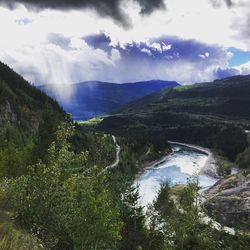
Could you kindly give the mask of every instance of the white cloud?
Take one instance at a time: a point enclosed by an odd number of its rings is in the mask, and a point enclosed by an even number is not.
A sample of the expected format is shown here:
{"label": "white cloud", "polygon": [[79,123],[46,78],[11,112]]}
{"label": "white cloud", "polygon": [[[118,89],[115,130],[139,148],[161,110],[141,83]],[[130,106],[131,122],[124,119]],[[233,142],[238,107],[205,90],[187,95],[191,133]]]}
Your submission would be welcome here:
{"label": "white cloud", "polygon": [[166,45],[163,41],[162,44],[162,51],[167,51],[171,49],[172,47],[172,45],[170,44]]}
{"label": "white cloud", "polygon": [[141,48],[141,52],[148,54],[150,56],[152,56],[152,52],[148,49],[147,48],[143,48],[142,50]]}
{"label": "white cloud", "polygon": [[[174,49],[173,44],[158,42],[149,43],[151,38],[165,36],[176,36],[185,39],[193,39],[210,44],[217,44],[223,47],[234,47],[246,50],[250,48],[249,40],[240,39],[241,35],[239,31],[247,19],[250,12],[250,5],[248,0],[235,0],[234,8],[228,8],[224,3],[217,8],[212,5],[210,0],[166,0],[167,10],[159,10],[148,16],[138,14],[140,10],[139,6],[131,0],[128,0],[125,7],[133,25],[131,29],[126,29],[116,24],[113,20],[102,18],[90,10],[65,12],[52,10],[48,10],[37,13],[27,10],[21,5],[13,11],[0,7],[0,28],[1,32],[0,47],[1,60],[7,63],[29,80],[36,83],[68,83],[86,80],[127,81],[132,81],[157,78],[177,80],[184,83],[195,81],[212,79],[214,70],[219,67],[227,67],[227,61],[215,58],[212,65],[197,65],[187,61]],[[163,61],[153,64],[146,60],[134,60],[130,62],[124,62],[118,50],[114,48],[109,53],[102,50],[89,47],[83,40],[84,36],[100,32],[108,34],[111,40],[110,44],[114,46],[119,44],[122,49],[129,43],[145,42],[150,48],[142,48],[141,52],[151,56],[154,49],[160,53],[173,51],[173,53],[165,56],[166,60],[172,62],[167,64]],[[69,40],[69,45],[66,49],[56,45],[48,39],[50,35],[55,33]],[[196,56],[207,60],[213,57],[205,50]],[[249,64],[239,66],[241,72],[248,72]],[[228,53],[227,60],[233,55]],[[178,62],[173,62],[175,58],[179,58]]]}
{"label": "white cloud", "polygon": [[157,42],[153,43],[149,46],[152,48],[152,49],[158,51],[159,53],[163,53],[162,52],[161,44],[159,43],[155,43]]}
{"label": "white cloud", "polygon": [[238,70],[239,70],[239,73],[245,75],[250,74],[250,61],[249,61],[245,63],[236,67],[233,67]]}
{"label": "white cloud", "polygon": [[120,52],[116,49],[112,49],[111,52],[111,61],[115,63],[121,59],[121,57]]}
{"label": "white cloud", "polygon": [[204,54],[199,54],[199,57],[203,59],[205,59],[209,57],[210,56],[209,52],[205,52]]}

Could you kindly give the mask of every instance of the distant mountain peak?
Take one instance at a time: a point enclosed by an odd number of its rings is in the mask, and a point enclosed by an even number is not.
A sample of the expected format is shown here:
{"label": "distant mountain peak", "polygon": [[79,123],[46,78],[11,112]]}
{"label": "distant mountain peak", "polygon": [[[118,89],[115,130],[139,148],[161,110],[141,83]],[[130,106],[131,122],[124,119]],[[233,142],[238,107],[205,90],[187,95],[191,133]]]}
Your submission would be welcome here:
{"label": "distant mountain peak", "polygon": [[39,89],[45,92],[54,99],[58,101],[63,108],[68,112],[72,114],[73,119],[78,120],[85,120],[96,116],[108,114],[113,112],[119,109],[130,102],[134,101],[163,89],[163,88],[174,87],[179,85],[176,81],[153,80],[149,81],[132,82],[124,83],[120,83],[96,81],[88,81],[72,84],[66,86],[71,88],[72,93],[69,100],[64,98],[62,94],[63,91],[69,91],[62,88],[57,91],[58,86],[60,89],[60,86],[50,85],[39,86]]}

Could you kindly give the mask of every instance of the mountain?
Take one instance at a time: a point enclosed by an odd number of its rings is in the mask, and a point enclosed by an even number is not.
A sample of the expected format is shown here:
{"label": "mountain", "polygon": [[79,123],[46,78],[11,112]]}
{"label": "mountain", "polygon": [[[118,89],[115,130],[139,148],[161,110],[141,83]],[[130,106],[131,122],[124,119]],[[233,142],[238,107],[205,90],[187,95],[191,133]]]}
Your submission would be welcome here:
{"label": "mountain", "polygon": [[126,112],[138,110],[151,106],[154,106],[152,111],[163,110],[170,110],[173,112],[186,112],[190,114],[209,115],[224,117],[231,119],[250,119],[250,76],[235,76],[229,78],[213,81],[215,82],[198,84],[186,86],[181,86],[167,90],[163,90],[156,94],[142,99],[132,104],[123,111]]}
{"label": "mountain", "polygon": [[50,143],[52,141],[54,132],[58,125],[64,118],[66,114],[60,107],[58,103],[30,84],[6,65],[0,62],[0,170],[0,176],[16,176],[26,171],[26,167],[32,163],[32,159],[38,158],[42,158]]}
{"label": "mountain", "polygon": [[40,86],[39,89],[43,91],[53,98],[59,102],[59,103],[67,112],[71,113],[74,120],[85,120],[94,117],[111,113],[119,109],[126,104],[132,101],[136,100],[165,88],[170,87],[178,86],[179,84],[174,81],[169,81],[154,80],[150,81],[147,81],[131,83],[125,83],[121,84],[104,82],[93,81],[85,82],[74,84],[70,86],[70,91],[73,91],[69,99],[65,98],[65,95],[60,94],[61,89],[64,88],[62,91],[68,92],[69,85],[61,85],[60,91],[56,91],[57,87],[56,85],[48,85]]}
{"label": "mountain", "polygon": [[245,137],[242,133],[242,129],[246,130],[250,128],[250,76],[237,76],[207,83],[198,84],[187,86],[179,86],[172,88],[162,90],[156,93],[129,104],[122,110],[118,113],[106,118],[99,124],[99,128],[110,131],[113,133],[142,134],[160,134],[171,140],[197,144],[216,148],[221,151],[230,158],[234,159],[238,152],[242,151],[245,147],[247,143]]}
{"label": "mountain", "polygon": [[65,115],[65,112],[59,107],[58,103],[36,88],[29,83],[5,64],[0,62],[0,125],[2,126],[8,123],[18,126],[19,128],[34,132],[38,130],[42,117],[43,113],[49,111],[53,111],[55,115]]}

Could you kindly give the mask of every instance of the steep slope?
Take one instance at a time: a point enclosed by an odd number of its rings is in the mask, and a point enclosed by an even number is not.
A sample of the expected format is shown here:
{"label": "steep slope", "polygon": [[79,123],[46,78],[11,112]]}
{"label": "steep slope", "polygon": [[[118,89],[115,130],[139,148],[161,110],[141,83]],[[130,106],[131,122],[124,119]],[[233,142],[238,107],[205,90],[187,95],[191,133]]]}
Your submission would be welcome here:
{"label": "steep slope", "polygon": [[4,125],[8,123],[14,124],[21,128],[34,131],[37,131],[42,118],[43,112],[54,112],[54,114],[59,116],[64,115],[64,112],[56,102],[36,88],[31,85],[6,65],[0,62],[0,124]]}
{"label": "steep slope", "polygon": [[200,114],[222,116],[226,116],[232,119],[250,119],[250,76],[237,76],[235,77],[227,78],[222,80],[218,80],[211,83],[206,83],[187,86],[182,86],[168,90],[163,90],[156,94],[145,98],[131,105],[131,110],[129,107],[123,111],[127,112],[137,110],[152,105],[154,111],[159,110],[170,110],[176,112],[186,112],[196,114]]}
{"label": "steep slope", "polygon": [[[60,94],[60,91],[56,91],[56,85],[50,85],[40,86],[39,88],[53,98],[59,102],[64,109],[68,112],[72,114],[74,120],[85,120],[94,117],[111,113],[119,109],[123,106],[129,102],[139,99],[147,95],[151,94],[164,88],[171,87],[180,85],[177,83],[172,81],[168,81],[152,80],[153,81],[148,81],[132,83],[128,83],[120,84],[104,82],[84,82],[76,84],[71,85],[71,89],[72,93],[69,99],[65,100],[64,95]],[[65,90],[61,91],[67,91],[67,86],[65,86]],[[63,87],[61,85],[61,90]]]}
{"label": "steep slope", "polygon": [[232,159],[235,157],[238,151],[228,145],[235,143],[235,147],[241,152],[245,147],[247,141],[244,134],[239,128],[246,129],[250,127],[250,76],[237,76],[208,83],[197,84],[190,86],[179,86],[174,88],[164,89],[159,92],[141,99],[130,104],[120,112],[112,116],[105,118],[99,126],[101,129],[112,130],[112,132],[123,133],[146,134],[150,133],[166,135],[170,140],[174,140],[191,143],[196,143],[210,147],[215,147],[223,152]]}
{"label": "steep slope", "polygon": [[2,176],[15,176],[23,173],[28,165],[31,163],[32,159],[42,158],[45,151],[53,138],[53,134],[60,121],[64,119],[65,113],[55,101],[31,85],[6,65],[0,62],[0,170]]}

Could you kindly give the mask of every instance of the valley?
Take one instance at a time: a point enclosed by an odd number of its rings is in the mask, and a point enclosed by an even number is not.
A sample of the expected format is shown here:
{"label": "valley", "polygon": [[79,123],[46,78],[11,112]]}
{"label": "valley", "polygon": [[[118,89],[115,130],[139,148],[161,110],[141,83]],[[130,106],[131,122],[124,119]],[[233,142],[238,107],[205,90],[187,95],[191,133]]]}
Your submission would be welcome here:
{"label": "valley", "polygon": [[250,250],[250,38],[249,25],[250,1],[244,0],[73,0],[0,0],[0,246],[0,250]]}
{"label": "valley", "polygon": [[[247,204],[249,188],[242,188],[248,180],[240,175],[248,176],[249,152],[249,139],[246,131],[249,127],[248,106],[242,106],[242,99],[247,103],[249,92],[248,77],[239,77],[239,82],[232,78],[213,83],[199,84],[187,87],[180,86],[167,88],[125,105],[119,112],[77,123],[61,108],[57,102],[30,85],[6,65],[1,64],[0,72],[1,86],[1,129],[2,143],[0,149],[0,172],[1,176],[0,206],[1,210],[0,231],[3,236],[0,246],[7,250],[12,244],[14,248],[35,249],[77,249],[83,245],[83,249],[134,249],[138,246],[148,250],[169,248],[174,241],[178,250],[181,237],[183,244],[212,249],[228,248],[233,243],[237,248],[242,243],[244,247],[249,245],[249,236],[237,232],[249,231],[248,225],[243,221],[249,216]],[[234,210],[229,216],[227,210],[218,209],[222,201],[226,208],[235,203],[234,198],[235,193],[242,209],[238,213]],[[235,109],[239,111],[238,115],[225,113],[228,108],[232,109],[232,100],[231,87],[235,95],[238,91]],[[236,234],[229,234],[215,226],[215,219],[223,225],[235,228]],[[204,207],[195,203],[201,188],[206,187]],[[224,94],[216,99],[209,97],[211,91],[218,93],[221,87]],[[231,166],[239,168],[237,176],[230,177]],[[204,223],[204,214],[209,214],[213,223]],[[230,200],[226,198],[222,188],[229,189]],[[238,188],[230,189],[237,178]],[[236,213],[238,221],[230,220]]]}
{"label": "valley", "polygon": [[146,81],[130,83],[113,83],[96,81],[92,81],[65,85],[60,84],[56,85],[55,84],[39,86],[40,91],[41,90],[57,101],[65,111],[70,113],[75,121],[81,121],[115,112],[128,103],[139,99],[162,89],[179,85],[176,81],[170,81],[152,80],[150,81]]}

